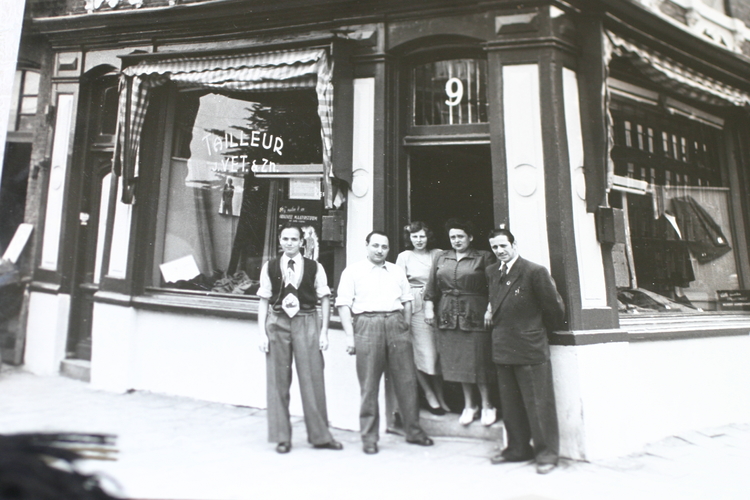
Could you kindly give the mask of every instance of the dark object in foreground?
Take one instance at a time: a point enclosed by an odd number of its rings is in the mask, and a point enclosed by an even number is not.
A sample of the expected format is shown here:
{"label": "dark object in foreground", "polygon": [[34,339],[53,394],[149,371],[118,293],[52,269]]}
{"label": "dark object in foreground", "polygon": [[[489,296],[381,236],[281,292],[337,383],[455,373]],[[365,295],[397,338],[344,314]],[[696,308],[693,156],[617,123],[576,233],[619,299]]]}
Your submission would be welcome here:
{"label": "dark object in foreground", "polygon": [[110,460],[116,436],[100,434],[68,433],[29,433],[27,434],[0,435],[0,499],[29,500],[107,500],[115,498],[102,489],[98,476],[79,473],[73,463],[84,458],[90,458]]}

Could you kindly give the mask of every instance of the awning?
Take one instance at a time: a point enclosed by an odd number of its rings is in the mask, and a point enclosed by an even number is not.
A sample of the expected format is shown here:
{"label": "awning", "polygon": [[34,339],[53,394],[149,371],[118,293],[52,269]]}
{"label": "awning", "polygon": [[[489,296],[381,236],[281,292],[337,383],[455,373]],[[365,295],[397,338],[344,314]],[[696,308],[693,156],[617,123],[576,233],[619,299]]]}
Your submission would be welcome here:
{"label": "awning", "polygon": [[[636,42],[624,38],[610,31],[605,31],[603,57],[607,69],[613,57],[626,57],[650,79],[661,87],[671,90],[684,97],[717,106],[745,106],[750,104],[750,93],[744,91],[705,75]],[[605,118],[607,127],[606,150],[606,180],[605,191],[612,189],[615,183],[614,166],[611,156],[611,152],[614,145],[614,136],[613,121],[609,111],[610,90],[605,76],[601,83],[605,106]],[[601,188],[598,183],[598,179],[592,176],[591,191],[599,194]],[[587,190],[589,185],[587,180]]]}
{"label": "awning", "polygon": [[744,106],[750,104],[750,94],[739,89],[702,74],[674,60],[637,43],[623,38],[607,30],[605,42],[607,46],[607,62],[614,56],[627,57],[647,76],[654,82],[683,96],[710,104],[723,106],[730,105]]}
{"label": "awning", "polygon": [[151,89],[170,82],[180,86],[255,92],[259,91],[315,88],[318,99],[318,113],[321,123],[321,135],[323,147],[324,193],[326,208],[333,207],[332,167],[331,152],[332,148],[333,92],[332,74],[333,64],[326,48],[296,49],[237,55],[192,57],[183,55],[156,61],[144,60],[123,70],[120,82],[120,96],[116,145],[113,164],[115,174],[123,176],[123,202],[132,204],[135,184],[139,174],[139,161],[141,135]]}

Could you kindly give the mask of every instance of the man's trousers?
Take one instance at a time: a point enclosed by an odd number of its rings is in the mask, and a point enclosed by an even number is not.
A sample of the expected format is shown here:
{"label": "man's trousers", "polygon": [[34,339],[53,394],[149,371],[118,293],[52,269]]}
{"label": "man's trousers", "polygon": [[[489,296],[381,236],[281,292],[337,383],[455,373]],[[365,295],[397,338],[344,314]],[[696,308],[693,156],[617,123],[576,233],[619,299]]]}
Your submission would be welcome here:
{"label": "man's trousers", "polygon": [[[559,456],[559,434],[551,367],[551,363],[548,359],[545,363],[530,365],[496,365],[503,420],[509,442],[501,455],[510,460],[525,460],[535,458],[538,464],[552,463],[557,464]],[[530,443],[533,438],[533,449]]]}
{"label": "man's trousers", "polygon": [[314,445],[326,444],[333,440],[328,424],[324,380],[324,359],[319,347],[319,335],[318,316],[316,311],[299,311],[293,318],[289,318],[286,313],[269,310],[266,325],[266,330],[269,340],[269,351],[266,356],[267,364],[267,394],[269,442],[291,442],[292,431],[289,412],[290,390],[292,379],[292,359],[295,363],[300,390],[308,441]]}
{"label": "man's trousers", "polygon": [[404,319],[403,311],[384,313],[364,313],[355,315],[353,321],[357,371],[361,392],[360,424],[362,440],[364,444],[377,443],[379,436],[379,409],[378,398],[380,381],[384,373],[392,381],[407,440],[418,439],[425,435],[419,424],[416,370],[413,357],[413,349],[410,337],[409,328]]}

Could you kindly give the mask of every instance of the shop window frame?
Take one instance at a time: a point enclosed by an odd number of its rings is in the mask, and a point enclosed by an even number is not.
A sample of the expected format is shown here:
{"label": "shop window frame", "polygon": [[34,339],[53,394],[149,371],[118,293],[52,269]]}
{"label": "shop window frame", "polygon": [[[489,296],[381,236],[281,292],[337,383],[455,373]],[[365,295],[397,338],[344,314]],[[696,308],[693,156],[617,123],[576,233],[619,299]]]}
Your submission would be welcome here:
{"label": "shop window frame", "polygon": [[[222,292],[187,290],[159,284],[163,282],[157,262],[164,254],[167,225],[167,209],[169,194],[169,184],[170,174],[175,158],[173,148],[174,139],[177,128],[176,119],[177,102],[181,93],[177,86],[168,84],[165,90],[169,95],[167,99],[167,120],[169,132],[165,138],[163,148],[162,163],[153,167],[160,171],[160,188],[158,197],[157,220],[153,236],[154,244],[151,251],[153,260],[150,269],[144,270],[146,276],[144,284],[144,289],[152,293],[160,293],[164,290],[170,294],[203,295],[210,295],[216,298],[251,300],[258,297],[253,294],[240,295]],[[270,222],[273,210],[266,213],[266,227],[269,232],[264,236],[262,262],[274,257],[275,251],[278,247],[276,229]],[[278,200],[284,197],[288,191],[283,179],[268,179],[269,196],[276,199],[275,209],[278,209]],[[253,94],[262,96],[266,93],[259,92],[231,95],[232,93],[219,92],[218,94],[236,98],[245,97],[251,100]],[[332,284],[333,272],[328,270],[329,280]],[[278,92],[290,92],[293,90],[277,91]]]}
{"label": "shop window frame", "polygon": [[[254,318],[257,311],[257,296],[198,292],[152,286],[156,252],[153,248],[160,244],[158,221],[159,203],[168,185],[164,177],[170,170],[162,167],[171,160],[174,126],[174,107],[176,95],[174,83],[167,83],[154,89],[143,123],[140,172],[130,228],[127,271],[124,277],[102,276],[100,290],[94,297],[97,302],[159,310],[176,309],[214,315]],[[334,87],[332,141],[335,145],[332,152],[333,170],[343,189],[351,180],[353,79],[354,75],[351,57],[353,43],[334,34],[313,40],[277,43],[241,45],[237,47],[168,53],[170,57],[227,56],[260,53],[272,50],[286,50],[326,48],[334,61],[332,79]],[[345,239],[337,247],[334,242],[333,255],[333,271],[328,277],[334,291],[346,261]],[[104,267],[108,266],[111,249],[114,207],[122,191],[113,187],[121,178],[114,176],[104,259]],[[130,65],[147,58],[151,54],[133,54],[123,57],[124,64]]]}
{"label": "shop window frame", "polygon": [[[42,97],[40,94],[42,75],[39,67],[27,63],[19,65],[15,71],[18,85],[13,85],[8,121],[7,137],[6,142],[20,142],[29,143],[33,142],[35,125],[28,130],[19,130],[19,125],[22,117],[29,117],[32,121],[37,114],[39,101]],[[36,94],[25,94],[24,89],[29,73],[33,73],[37,75],[37,89]],[[22,113],[22,106],[24,98],[33,98],[37,100],[37,106],[32,113]]]}
{"label": "shop window frame", "polygon": [[[736,248],[744,242],[739,236],[737,224],[741,224],[743,219],[736,214],[736,205],[731,198],[741,194],[730,189],[728,170],[733,163],[736,167],[738,162],[728,157],[734,153],[728,141],[732,133],[732,123],[724,124],[724,119],[719,117],[720,110],[711,110],[714,114],[703,113],[700,109],[668,96],[658,90],[644,89],[632,84],[633,89],[642,89],[640,95],[623,96],[611,91],[609,106],[615,140],[610,156],[615,163],[615,174],[640,178],[640,172],[622,172],[623,164],[643,162],[654,164],[660,163],[665,166],[658,172],[647,171],[645,181],[661,184],[678,184],[676,175],[681,175],[679,184],[707,186],[722,186],[728,189],[728,223],[725,229],[734,244],[732,250],[734,257],[739,289],[747,288],[743,271],[747,266],[746,257]],[[697,310],[693,312],[642,312],[635,316],[621,311],[619,315],[622,325],[641,324],[637,317],[669,322],[683,318],[697,318],[703,316],[748,316],[744,312],[713,310]],[[710,130],[715,147],[711,160],[717,164],[714,172],[691,164],[691,155],[700,154],[690,142],[692,138],[690,130]],[[625,110],[636,111],[632,116],[638,116],[638,120],[632,120],[630,130],[630,143],[625,145],[627,129],[624,118],[629,112]],[[680,106],[697,112],[692,114],[692,120],[687,117],[692,113],[681,113]],[[614,189],[610,194],[610,199],[616,203],[618,198]],[[674,173],[670,179],[665,175],[669,168]],[[661,132],[668,130],[668,136],[662,139]],[[701,115],[713,122],[709,124]],[[696,179],[703,175],[701,182]],[[652,100],[655,94],[658,98]],[[684,177],[689,176],[686,182]]]}

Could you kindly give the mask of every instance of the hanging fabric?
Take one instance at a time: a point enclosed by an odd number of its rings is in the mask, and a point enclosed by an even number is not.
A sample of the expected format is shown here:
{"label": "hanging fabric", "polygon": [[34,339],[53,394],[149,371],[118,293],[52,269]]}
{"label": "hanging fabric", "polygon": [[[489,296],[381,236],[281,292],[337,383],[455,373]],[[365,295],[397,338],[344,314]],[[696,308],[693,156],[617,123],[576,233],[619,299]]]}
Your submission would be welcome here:
{"label": "hanging fabric", "polygon": [[315,88],[318,100],[318,113],[321,123],[321,134],[324,172],[323,178],[325,208],[332,208],[334,196],[332,180],[333,73],[333,66],[326,48],[277,51],[253,54],[196,57],[182,56],[154,61],[145,60],[124,69],[121,76],[115,152],[113,162],[114,174],[122,176],[123,186],[122,202],[133,203],[136,180],[139,176],[140,150],[141,135],[152,89],[170,82],[182,87],[207,88],[218,90],[256,92],[261,91]]}

